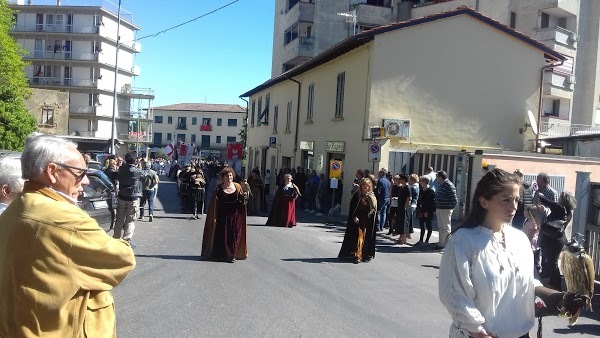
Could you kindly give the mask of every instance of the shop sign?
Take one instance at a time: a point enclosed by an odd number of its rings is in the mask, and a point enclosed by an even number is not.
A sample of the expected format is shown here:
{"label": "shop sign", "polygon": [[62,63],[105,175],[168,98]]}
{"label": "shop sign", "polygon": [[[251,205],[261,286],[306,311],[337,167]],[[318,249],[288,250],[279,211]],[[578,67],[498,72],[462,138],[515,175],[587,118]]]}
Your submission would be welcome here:
{"label": "shop sign", "polygon": [[341,141],[327,141],[325,145],[325,150],[328,152],[344,152],[345,148],[345,142]]}

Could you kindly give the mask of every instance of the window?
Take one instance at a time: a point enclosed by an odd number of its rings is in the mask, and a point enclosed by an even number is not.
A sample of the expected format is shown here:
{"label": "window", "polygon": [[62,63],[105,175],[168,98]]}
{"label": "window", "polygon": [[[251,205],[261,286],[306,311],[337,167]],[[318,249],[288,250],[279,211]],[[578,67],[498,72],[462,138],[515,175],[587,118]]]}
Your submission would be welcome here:
{"label": "window", "polygon": [[171,133],[167,133],[167,140],[172,140],[172,134]]}
{"label": "window", "polygon": [[197,117],[192,117],[192,125],[197,125]]}
{"label": "window", "polygon": [[89,106],[100,106],[101,104],[99,101],[99,94],[89,94],[89,99],[88,97],[89,102]]}
{"label": "window", "polygon": [[168,124],[172,124],[173,122],[173,120],[172,116],[169,116],[168,119]]}
{"label": "window", "polygon": [[212,130],[211,123],[211,118],[202,118],[202,125],[200,126],[200,130],[203,131],[210,131]]}
{"label": "window", "polygon": [[196,134],[192,134],[191,137],[191,142],[194,142],[192,143],[196,142]]}
{"label": "window", "polygon": [[274,117],[273,130],[273,134],[277,134],[278,118],[278,106],[277,104],[274,108]]}
{"label": "window", "polygon": [[296,23],[293,25],[284,32],[284,45],[286,45],[290,43],[291,41],[295,40],[298,36],[298,23]]}
{"label": "window", "polygon": [[335,118],[342,118],[343,116],[343,106],[344,96],[345,76],[345,72],[338,74],[337,79],[336,101],[335,114]]}
{"label": "window", "polygon": [[154,141],[153,143],[157,145],[161,145],[162,143],[162,133],[155,132],[154,135],[153,139]]}
{"label": "window", "polygon": [[154,119],[154,123],[161,124],[163,123],[163,116],[156,116],[155,114]]}
{"label": "window", "polygon": [[187,128],[187,123],[186,125],[187,118],[185,117],[178,117],[178,120],[176,129],[182,130],[186,130]]}
{"label": "window", "polygon": [[545,28],[549,27],[549,20],[550,18],[548,14],[544,13],[542,13],[541,16],[541,21],[540,28]]}
{"label": "window", "polygon": [[557,22],[557,26],[562,28],[567,29],[567,18],[565,17],[560,17]]}
{"label": "window", "polygon": [[228,119],[228,127],[237,127],[237,121],[238,123],[237,119]]}
{"label": "window", "polygon": [[177,140],[180,141],[185,142],[186,136],[185,134],[177,134]]}
{"label": "window", "polygon": [[258,102],[258,111],[257,126],[260,126],[262,123],[262,97],[259,97]]}
{"label": "window", "polygon": [[516,13],[514,12],[510,12],[510,22],[509,26],[514,29],[516,26]]}
{"label": "window", "polygon": [[236,141],[236,137],[234,136],[227,136],[227,143],[235,143]]}
{"label": "window", "polygon": [[312,121],[313,119],[313,115],[314,95],[314,83],[313,83],[309,85],[308,90],[308,96],[307,115],[306,120],[308,121]]}
{"label": "window", "polygon": [[41,121],[40,121],[42,125],[51,126],[55,125],[54,124],[54,109],[50,108],[42,108]]}
{"label": "window", "polygon": [[551,115],[554,116],[558,117],[560,113],[560,100],[553,100],[552,103],[552,111]]}
{"label": "window", "polygon": [[222,126],[222,118],[217,118],[217,126]]}
{"label": "window", "polygon": [[221,136],[216,136],[216,143],[219,144],[221,143]]}
{"label": "window", "polygon": [[286,121],[285,132],[290,132],[291,130],[291,124],[292,106],[292,101],[289,101],[287,104]]}
{"label": "window", "polygon": [[201,135],[201,148],[209,148],[210,146],[210,135]]}
{"label": "window", "polygon": [[261,125],[268,125],[269,117],[269,115],[270,93],[265,96],[265,106],[264,110],[261,111],[261,101],[259,97],[259,113],[258,124]]}
{"label": "window", "polygon": [[250,126],[253,127],[254,127],[255,111],[255,100],[252,101],[251,113]]}
{"label": "window", "polygon": [[288,11],[300,1],[298,0],[288,0],[288,4],[287,9]]}

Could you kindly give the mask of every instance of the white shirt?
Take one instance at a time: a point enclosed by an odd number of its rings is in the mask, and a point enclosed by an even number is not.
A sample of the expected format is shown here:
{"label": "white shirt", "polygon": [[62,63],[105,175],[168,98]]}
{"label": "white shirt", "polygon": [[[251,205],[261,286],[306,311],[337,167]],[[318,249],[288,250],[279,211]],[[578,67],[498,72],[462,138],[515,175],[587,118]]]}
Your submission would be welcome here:
{"label": "white shirt", "polygon": [[[493,233],[490,229],[480,226],[473,228],[460,229],[452,235],[444,251],[439,272],[439,293],[440,299],[454,320],[449,333],[450,338],[461,337],[468,337],[469,332],[484,332],[497,338],[517,338],[527,333],[534,327],[535,317],[535,287],[539,282],[535,281],[533,269],[533,255],[529,241],[523,232],[506,224],[501,232]],[[502,244],[503,236],[504,232],[506,248]]]}
{"label": "white shirt", "polygon": [[4,203],[0,203],[0,213],[1,215],[4,211],[8,206],[8,205]]}

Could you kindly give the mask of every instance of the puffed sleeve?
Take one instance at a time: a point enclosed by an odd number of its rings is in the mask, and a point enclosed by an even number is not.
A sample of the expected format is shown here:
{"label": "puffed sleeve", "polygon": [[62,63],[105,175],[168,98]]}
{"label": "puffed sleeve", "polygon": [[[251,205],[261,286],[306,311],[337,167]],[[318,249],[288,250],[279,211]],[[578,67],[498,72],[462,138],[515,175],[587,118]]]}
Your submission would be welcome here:
{"label": "puffed sleeve", "polygon": [[454,325],[466,335],[470,332],[486,332],[482,325],[485,321],[485,319],[475,305],[474,300],[476,296],[471,277],[470,254],[468,249],[464,242],[457,239],[457,233],[450,238],[450,239],[444,251],[440,265],[439,276],[439,296],[442,303],[450,314],[453,320]]}

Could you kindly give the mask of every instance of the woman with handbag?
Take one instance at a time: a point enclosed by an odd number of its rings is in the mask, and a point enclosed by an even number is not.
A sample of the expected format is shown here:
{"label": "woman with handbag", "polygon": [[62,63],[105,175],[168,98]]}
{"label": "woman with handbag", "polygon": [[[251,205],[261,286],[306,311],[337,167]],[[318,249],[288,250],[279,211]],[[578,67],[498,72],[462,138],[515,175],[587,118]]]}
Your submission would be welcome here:
{"label": "woman with handbag", "polygon": [[573,195],[568,192],[561,192],[558,203],[550,200],[544,196],[540,194],[539,199],[540,203],[538,210],[546,214],[546,220],[542,224],[539,238],[542,257],[542,271],[540,275],[541,278],[549,278],[548,286],[553,289],[560,291],[562,288],[562,283],[560,271],[558,265],[558,259],[563,247],[567,242],[564,232],[572,217],[572,213],[576,206],[576,201]]}
{"label": "woman with handbag", "polygon": [[278,189],[275,195],[270,213],[266,223],[267,226],[272,226],[292,228],[292,227],[296,226],[296,199],[301,196],[299,189],[292,181],[292,175],[286,173],[283,178],[284,182]]}
{"label": "woman with handbag", "polygon": [[377,201],[373,192],[373,184],[371,179],[367,178],[363,178],[359,183],[359,190],[352,197],[350,204],[347,226],[342,246],[338,255],[339,259],[354,259],[354,263],[367,262],[373,259],[375,255],[375,249],[376,235],[375,226],[377,206]]}
{"label": "woman with handbag", "polygon": [[[429,177],[425,175],[420,177],[419,181],[421,190],[420,191],[417,206],[417,217],[420,223],[420,239],[414,246],[418,246],[429,243],[429,240],[432,233],[432,220],[436,210],[435,203],[435,192],[429,185]],[[425,229],[427,229],[427,235],[424,242]]]}

